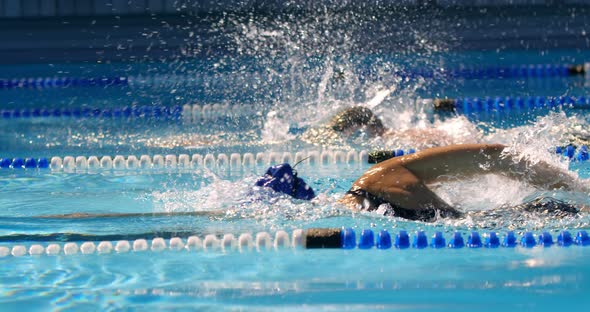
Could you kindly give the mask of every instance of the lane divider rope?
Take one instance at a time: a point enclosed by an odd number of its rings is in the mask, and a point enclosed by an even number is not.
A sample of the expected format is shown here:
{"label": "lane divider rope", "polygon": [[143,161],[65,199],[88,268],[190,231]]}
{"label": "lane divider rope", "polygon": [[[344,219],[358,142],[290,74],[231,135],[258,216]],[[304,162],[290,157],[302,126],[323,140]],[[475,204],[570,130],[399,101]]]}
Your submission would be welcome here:
{"label": "lane divider rope", "polygon": [[101,87],[114,86],[125,86],[129,84],[128,77],[120,76],[114,77],[87,77],[89,78],[81,77],[38,77],[34,78],[30,77],[26,78],[23,77],[19,78],[0,78],[0,89],[19,89],[36,88],[40,89],[55,88],[80,87],[86,87],[97,86]]}
{"label": "lane divider rope", "polygon": [[[47,158],[0,158],[0,169],[51,169],[51,171],[58,171],[82,173],[103,170],[124,170],[135,171],[168,169],[175,170],[204,168],[211,169],[229,169],[252,168],[259,166],[275,165],[281,163],[299,163],[313,165],[327,166],[335,164],[374,164],[395,157],[399,157],[415,153],[415,149],[378,150],[369,152],[364,150],[358,151],[351,150],[347,151],[300,151],[295,153],[285,152],[232,153],[206,154],[154,155],[128,156],[118,155],[114,157],[108,156],[79,156],[51,157],[49,161]],[[555,147],[554,152],[563,156],[571,161],[589,161],[590,155],[587,146],[578,147],[569,145],[564,147]]]}
{"label": "lane divider rope", "polygon": [[139,157],[133,155],[127,156],[118,155],[114,157],[108,156],[99,157],[95,156],[79,156],[51,157],[49,162],[46,157],[38,159],[32,158],[0,158],[0,169],[19,169],[48,168],[53,171],[82,172],[97,170],[143,170],[166,169],[193,169],[198,168],[219,169],[264,166],[281,163],[296,163],[300,161],[304,164],[324,165],[339,164],[356,164],[368,162],[368,153],[364,151],[302,151],[294,153],[288,152],[231,153],[231,154],[220,153],[216,155],[212,154],[195,154],[191,156],[187,154],[173,155],[143,155]]}
{"label": "lane divider rope", "polygon": [[[143,86],[160,86],[195,85],[220,78],[213,74],[205,76],[194,74],[152,74],[150,75],[114,76],[94,77],[36,77],[0,78],[0,89],[39,89],[81,87],[99,87],[128,86],[132,87]],[[582,64],[522,64],[505,66],[483,65],[460,65],[454,68],[440,69],[420,68],[397,71],[391,75],[404,78],[415,78],[419,77],[426,78],[491,79],[518,78],[531,78],[564,77],[586,75],[590,72],[590,63]],[[382,76],[383,73],[367,70],[361,70],[360,78],[365,79],[375,76]],[[229,77],[236,74],[228,73]]]}
{"label": "lane divider rope", "polygon": [[[186,104],[182,106],[177,105],[169,107],[165,106],[129,106],[109,108],[62,108],[6,109],[0,110],[0,116],[5,119],[52,118],[64,118],[79,119],[83,118],[106,119],[137,119],[160,120],[181,120],[185,122],[197,122],[225,117],[254,116],[260,114],[261,109],[252,105],[220,103],[216,104]],[[538,109],[556,108],[573,109],[590,109],[590,98],[583,96],[576,97],[570,96],[547,97],[543,96],[515,97],[501,97],[471,97],[452,99],[415,99],[416,106],[431,109],[434,113],[453,112],[465,114],[475,113],[479,114],[486,113],[498,113],[503,112],[510,113],[528,111]]]}
{"label": "lane divider rope", "polygon": [[230,233],[219,236],[210,234],[203,237],[189,236],[186,240],[179,237],[174,237],[168,240],[162,238],[146,239],[92,242],[88,241],[82,243],[70,242],[63,244],[58,243],[25,245],[21,244],[0,246],[0,258],[11,257],[51,255],[101,254],[151,251],[155,252],[170,251],[189,251],[238,252],[278,250],[292,248],[315,249],[321,248],[336,249],[396,249],[400,250],[411,249],[459,249],[463,248],[474,249],[486,248],[492,250],[520,247],[525,248],[541,247],[548,248],[554,246],[565,247],[590,245],[590,238],[585,230],[578,231],[575,236],[565,230],[560,232],[555,240],[547,230],[536,235],[528,230],[519,237],[511,230],[503,234],[493,231],[487,232],[481,235],[476,231],[468,232],[466,240],[460,231],[455,231],[448,237],[438,230],[430,236],[424,231],[416,231],[411,235],[403,229],[393,236],[386,230],[381,230],[375,234],[372,229],[363,229],[358,238],[353,228],[313,228],[305,230],[297,229],[290,234],[281,230],[275,233],[274,238],[267,232],[259,232],[254,236],[249,233],[243,233],[237,237]]}
{"label": "lane divider rope", "polygon": [[148,74],[93,77],[75,77],[71,76],[53,77],[30,77],[0,78],[0,89],[45,89],[58,88],[81,87],[120,87],[165,86],[194,86],[205,83],[212,84],[220,82],[220,80],[227,80],[238,79],[243,81],[247,79],[258,80],[263,76],[257,73],[253,73],[248,76],[240,75],[236,75],[232,73],[208,74],[204,75],[180,73],[165,74]]}
{"label": "lane divider rope", "polygon": [[226,117],[253,116],[260,113],[260,109],[252,105],[248,105],[226,104],[188,104],[181,106],[177,105],[169,107],[165,106],[129,106],[109,108],[92,108],[88,107],[76,108],[40,108],[4,109],[0,110],[0,118],[7,119],[52,118],[83,119],[116,119],[169,120],[181,120],[185,122],[196,122]]}

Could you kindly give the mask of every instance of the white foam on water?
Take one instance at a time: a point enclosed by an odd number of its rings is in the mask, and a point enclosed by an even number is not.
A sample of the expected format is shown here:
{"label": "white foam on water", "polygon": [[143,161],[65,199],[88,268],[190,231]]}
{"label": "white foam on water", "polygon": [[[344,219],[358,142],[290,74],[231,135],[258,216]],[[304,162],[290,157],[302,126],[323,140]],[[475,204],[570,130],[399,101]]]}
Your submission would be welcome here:
{"label": "white foam on water", "polygon": [[497,209],[502,206],[514,206],[523,202],[525,198],[535,192],[535,189],[521,182],[503,176],[491,174],[484,175],[465,179],[458,178],[438,184],[433,187],[436,193],[444,200],[452,206],[457,208],[462,211],[476,211]]}
{"label": "white foam on water", "polygon": [[262,131],[261,136],[264,143],[269,144],[284,143],[285,141],[289,141],[295,139],[295,135],[289,134],[290,124],[288,120],[285,116],[281,116],[278,112],[273,110],[273,111],[268,112]]}
{"label": "white foam on water", "polygon": [[231,206],[238,204],[247,197],[251,187],[254,183],[252,177],[248,177],[243,180],[233,181],[221,178],[207,170],[203,170],[203,175],[204,181],[202,181],[200,187],[197,187],[193,190],[176,190],[173,188],[168,188],[164,191],[156,191],[152,193],[154,204],[156,211],[167,212],[182,212],[205,211],[222,211]]}
{"label": "white foam on water", "polygon": [[[270,230],[284,229],[286,224],[298,225],[339,215],[351,213],[340,205],[335,204],[342,195],[334,192],[333,188],[329,186],[323,189],[313,188],[317,196],[312,201],[298,200],[286,194],[279,193],[269,188],[255,186],[258,176],[252,175],[233,181],[216,177],[214,178],[209,177],[197,190],[175,190],[171,188],[166,191],[153,192],[151,197],[154,202],[154,208],[156,212],[215,212],[217,216],[226,220],[243,219],[256,223]],[[301,174],[308,182],[312,182],[304,171]]]}
{"label": "white foam on water", "polygon": [[[381,137],[371,140],[369,146],[376,146],[387,149],[403,148],[407,149],[412,148],[419,150],[438,146],[442,146],[456,144],[479,143],[483,141],[482,131],[477,128],[476,126],[463,116],[458,116],[441,121],[436,121],[433,123],[419,122],[415,125],[410,122],[401,123],[396,127],[389,130]],[[412,115],[411,111],[406,111],[400,115]],[[411,118],[400,118],[408,121]]]}
{"label": "white foam on water", "polygon": [[570,125],[574,121],[566,116],[564,112],[551,112],[549,115],[537,118],[532,124],[513,128],[505,130],[499,130],[487,136],[487,141],[507,141],[508,147],[506,152],[528,160],[533,163],[544,161],[553,165],[566,169],[568,168],[568,163],[561,161],[563,159],[556,154],[549,151],[555,151],[555,146],[559,146],[565,144],[569,141]]}

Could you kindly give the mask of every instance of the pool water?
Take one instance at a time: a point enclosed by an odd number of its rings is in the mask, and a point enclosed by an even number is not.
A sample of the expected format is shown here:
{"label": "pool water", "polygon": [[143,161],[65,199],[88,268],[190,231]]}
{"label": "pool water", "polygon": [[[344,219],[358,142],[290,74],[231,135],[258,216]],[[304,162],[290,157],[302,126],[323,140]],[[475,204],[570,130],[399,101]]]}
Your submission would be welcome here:
{"label": "pool water", "polygon": [[[363,57],[341,64],[333,60],[308,60],[303,73],[279,75],[285,64],[278,62],[275,73],[256,72],[257,60],[238,59],[248,70],[214,66],[220,61],[213,58],[185,63],[182,68],[168,64],[133,64],[4,66],[1,71],[8,78],[65,76],[76,77],[134,76],[135,84],[116,86],[72,86],[64,88],[24,88],[2,89],[2,109],[166,106],[221,103],[254,108],[255,113],[247,116],[210,116],[197,121],[180,118],[77,118],[61,117],[0,119],[0,158],[124,155],[232,154],[336,150],[345,152],[377,149],[424,148],[424,144],[393,139],[364,139],[363,134],[344,143],[320,145],[300,140],[301,133],[324,122],[340,108],[369,101],[382,89],[397,86],[375,109],[387,127],[401,129],[414,127],[440,130],[459,143],[471,141],[502,143],[569,170],[583,179],[590,179],[590,163],[570,162],[549,150],[567,144],[568,133],[586,134],[588,114],[583,110],[544,109],[519,113],[437,117],[433,112],[413,107],[413,99],[438,97],[555,96],[584,96],[588,87],[585,77],[518,79],[397,80],[393,75],[370,81],[334,81],[333,69],[342,65],[348,78],[366,67],[373,69],[398,64],[409,67],[413,60],[384,55],[376,59]],[[3,310],[17,310],[25,304],[32,310],[132,310],[136,309],[263,310],[466,310],[531,309],[546,311],[558,308],[579,309],[588,306],[587,290],[590,286],[589,248],[580,246],[472,249],[305,250],[301,249],[255,250],[147,251],[0,257],[0,305]],[[334,203],[370,165],[361,162],[321,164],[305,162],[298,166],[298,173],[320,194],[311,204],[251,187],[268,164],[236,167],[226,166],[129,170],[53,169],[0,169],[0,246],[25,246],[92,242],[128,240],[181,237],[215,235],[286,231],[319,227],[351,227],[359,233],[363,229],[433,233],[440,230],[448,237],[457,230],[466,237],[472,230],[521,233],[546,230],[556,237],[561,230],[590,230],[590,216],[584,212],[559,218],[547,213],[497,213],[499,207],[517,204],[540,193],[525,185],[499,177],[487,176],[437,187],[442,197],[468,211],[466,218],[425,223],[350,211]],[[574,63],[584,63],[590,52],[553,50],[539,54],[528,51],[451,53],[429,56],[446,66]],[[148,213],[144,215],[62,219],[59,214]],[[552,196],[590,206],[588,195],[556,192]],[[137,83],[145,76],[160,74],[167,77],[166,81]],[[180,213],[202,212],[194,215],[161,215],[149,213]],[[200,79],[187,82],[187,77],[199,74]]]}

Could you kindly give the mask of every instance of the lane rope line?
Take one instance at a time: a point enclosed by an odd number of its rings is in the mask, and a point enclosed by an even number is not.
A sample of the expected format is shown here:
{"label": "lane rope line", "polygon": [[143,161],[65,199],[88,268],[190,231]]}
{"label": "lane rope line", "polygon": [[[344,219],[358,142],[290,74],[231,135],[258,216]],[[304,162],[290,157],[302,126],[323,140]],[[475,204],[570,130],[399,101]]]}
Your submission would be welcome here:
{"label": "lane rope line", "polygon": [[[40,89],[82,87],[116,87],[127,86],[131,87],[152,86],[165,86],[196,85],[215,81],[224,75],[228,78],[235,78],[236,73],[214,73],[205,75],[189,74],[184,73],[119,76],[85,77],[64,76],[60,77],[28,77],[0,78],[0,89]],[[590,63],[582,64],[532,64],[500,65],[459,65],[453,68],[434,69],[428,68],[417,68],[389,73],[389,75],[404,78],[443,78],[466,79],[495,79],[518,78],[540,78],[582,76],[590,74]],[[384,74],[376,71],[359,69],[359,79],[373,78],[378,79]],[[264,76],[254,73],[252,78],[261,78]]]}
{"label": "lane rope line", "polygon": [[[56,172],[81,173],[101,171],[142,171],[165,170],[189,170],[203,168],[214,170],[253,168],[284,163],[300,163],[304,165],[327,166],[338,164],[357,165],[378,163],[385,160],[415,153],[415,149],[376,150],[368,152],[364,150],[359,151],[349,150],[315,150],[294,152],[270,152],[246,153],[192,154],[142,155],[138,157],[134,155],[125,156],[121,155],[100,157],[96,156],[54,156],[49,159],[44,157],[38,158],[0,158],[0,170],[5,169],[21,170],[48,169]],[[552,152],[562,155],[565,160],[582,162],[589,161],[590,155],[587,146],[578,146],[568,145],[555,147]]]}
{"label": "lane rope line", "polygon": [[579,246],[590,246],[590,238],[585,230],[578,231],[574,237],[568,230],[559,232],[555,240],[548,230],[537,234],[526,230],[519,238],[512,230],[502,234],[494,231],[487,232],[481,235],[476,231],[468,232],[466,240],[460,231],[456,231],[446,237],[444,233],[437,231],[430,235],[421,230],[410,234],[403,229],[392,236],[387,230],[380,230],[376,234],[370,229],[363,229],[358,238],[353,228],[313,228],[305,230],[299,229],[293,230],[291,234],[281,230],[272,235],[267,232],[258,232],[254,236],[250,233],[243,233],[238,236],[230,233],[219,236],[212,234],[206,235],[202,238],[198,236],[190,236],[185,239],[174,237],[167,240],[162,238],[111,241],[87,242],[79,243],[75,242],[25,245],[21,244],[0,246],[0,258],[11,256],[16,257],[49,255],[103,254],[152,251],[157,252],[169,251],[214,252],[236,252],[265,251],[287,249],[356,249],[360,250],[373,249],[394,249],[399,250],[412,249],[427,250],[467,248],[473,250],[484,248],[491,250],[498,250],[510,248],[540,248]]}

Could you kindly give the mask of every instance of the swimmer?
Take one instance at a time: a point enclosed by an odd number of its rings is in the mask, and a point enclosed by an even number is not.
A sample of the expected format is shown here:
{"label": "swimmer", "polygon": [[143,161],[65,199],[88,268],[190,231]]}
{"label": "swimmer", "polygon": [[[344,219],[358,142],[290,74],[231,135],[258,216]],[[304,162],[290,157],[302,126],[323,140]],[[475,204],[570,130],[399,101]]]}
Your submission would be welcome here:
{"label": "swimmer", "polygon": [[450,176],[460,176],[465,177],[484,174],[500,174],[519,181],[524,181],[539,189],[548,190],[560,189],[570,191],[589,192],[589,188],[578,183],[567,172],[543,162],[529,165],[526,161],[516,159],[502,152],[506,146],[498,144],[467,144],[433,148],[402,157],[392,158],[377,164],[366,171],[352,186],[340,202],[355,210],[372,211],[379,211],[386,215],[393,215],[412,220],[432,221],[440,217],[459,217],[463,214],[451,206],[434,193],[427,185],[438,182],[443,182]]}
{"label": "swimmer", "polygon": [[397,142],[407,142],[413,144],[413,147],[419,147],[424,148],[463,143],[475,143],[479,140],[477,131],[466,131],[467,134],[465,138],[454,138],[450,136],[445,131],[436,129],[427,129],[421,128],[417,129],[397,130],[386,128],[378,117],[368,108],[361,106],[353,106],[345,109],[339,112],[331,118],[329,122],[324,125],[309,129],[302,135],[301,140],[314,144],[329,145],[346,145],[346,141],[354,134],[358,132],[364,132],[368,138],[372,138],[381,137],[393,140]]}

